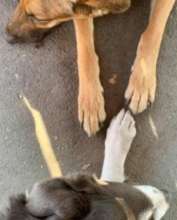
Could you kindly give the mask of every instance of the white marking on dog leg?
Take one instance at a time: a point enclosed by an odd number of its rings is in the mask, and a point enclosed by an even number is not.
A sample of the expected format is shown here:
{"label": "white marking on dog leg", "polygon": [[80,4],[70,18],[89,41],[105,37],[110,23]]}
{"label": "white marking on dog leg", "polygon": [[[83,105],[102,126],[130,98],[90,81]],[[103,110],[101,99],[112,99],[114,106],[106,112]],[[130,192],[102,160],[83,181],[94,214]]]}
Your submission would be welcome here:
{"label": "white marking on dog leg", "polygon": [[148,210],[144,212],[139,215],[138,220],[150,220],[151,217],[152,219],[153,214],[153,210],[151,209],[152,210]]}
{"label": "white marking on dog leg", "polygon": [[126,158],[131,146],[131,144],[136,134],[135,122],[133,118],[129,112],[125,112],[125,110],[122,110],[112,121],[110,127],[108,128],[107,135],[105,143],[105,155],[102,173],[101,178],[103,180],[115,182],[121,182],[125,181],[124,166],[124,165]]}
{"label": "white marking on dog leg", "polygon": [[166,213],[169,208],[169,204],[168,204],[164,195],[163,192],[162,192],[156,188],[151,186],[134,186],[135,188],[139,190],[147,196],[151,201],[153,205],[153,216],[155,220],[160,220]]}

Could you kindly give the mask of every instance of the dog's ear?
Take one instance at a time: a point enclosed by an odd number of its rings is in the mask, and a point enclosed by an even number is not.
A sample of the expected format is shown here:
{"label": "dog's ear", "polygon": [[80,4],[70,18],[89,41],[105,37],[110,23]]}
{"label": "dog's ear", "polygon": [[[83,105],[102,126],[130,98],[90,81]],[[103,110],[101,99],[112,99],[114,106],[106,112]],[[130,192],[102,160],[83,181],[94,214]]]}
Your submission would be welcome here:
{"label": "dog's ear", "polygon": [[66,179],[65,180],[66,183],[74,190],[78,192],[89,194],[93,194],[100,193],[101,191],[101,187],[96,178],[97,177],[91,176],[83,175],[80,175]]}
{"label": "dog's ear", "polygon": [[69,219],[67,220],[74,219],[82,219],[90,210],[90,205],[88,197],[83,194],[79,192],[74,191],[68,183],[63,179],[57,178],[59,179],[53,179],[42,183],[36,184],[33,187],[31,192],[28,197],[27,208],[30,213],[34,216],[42,218],[45,218],[50,216],[55,219]]}
{"label": "dog's ear", "polygon": [[38,219],[32,216],[31,216],[26,207],[26,196],[23,194],[19,194],[21,195],[15,196],[10,198],[9,205],[4,214],[0,215],[0,220],[2,219],[5,220],[36,220]]}

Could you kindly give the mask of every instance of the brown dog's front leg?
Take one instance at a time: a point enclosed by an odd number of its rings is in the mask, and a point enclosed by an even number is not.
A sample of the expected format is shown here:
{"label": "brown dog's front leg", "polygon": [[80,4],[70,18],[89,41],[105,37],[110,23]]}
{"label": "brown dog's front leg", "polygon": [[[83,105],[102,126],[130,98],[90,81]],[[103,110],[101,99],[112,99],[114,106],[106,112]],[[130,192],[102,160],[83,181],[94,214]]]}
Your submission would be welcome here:
{"label": "brown dog's front leg", "polygon": [[125,98],[130,102],[130,108],[133,113],[139,113],[143,111],[148,107],[148,103],[153,103],[155,98],[156,84],[156,68],[160,47],[165,29],[166,24],[170,13],[174,5],[175,0],[152,0],[152,8],[150,16],[149,23],[145,31],[142,35],[138,46],[136,58],[133,65],[128,87],[125,94]]}
{"label": "brown dog's front leg", "polygon": [[82,123],[85,130],[89,136],[95,134],[99,129],[99,124],[105,120],[106,116],[104,106],[103,89],[99,78],[100,72],[98,60],[98,57],[95,51],[94,42],[94,33],[93,18],[85,18],[83,19],[74,19],[74,23],[76,35],[77,46],[78,60],[79,84],[78,108],[78,115],[80,123]]}

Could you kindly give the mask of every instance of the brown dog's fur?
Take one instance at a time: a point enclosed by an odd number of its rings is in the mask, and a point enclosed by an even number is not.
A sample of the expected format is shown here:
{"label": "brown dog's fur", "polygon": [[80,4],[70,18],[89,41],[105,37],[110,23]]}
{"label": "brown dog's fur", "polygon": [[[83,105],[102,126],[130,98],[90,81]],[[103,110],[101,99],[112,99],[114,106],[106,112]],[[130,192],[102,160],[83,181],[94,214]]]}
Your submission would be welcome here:
{"label": "brown dog's fur", "polygon": [[82,18],[90,15],[93,16],[97,16],[102,15],[102,10],[104,14],[110,12],[121,12],[127,9],[130,5],[130,0],[109,0],[111,1],[104,0],[100,1],[90,0],[34,0],[20,0],[20,1],[7,27],[7,32],[11,34],[16,40],[27,40],[32,39],[36,40],[42,32],[42,33],[57,25],[58,25],[62,22],[75,18]]}
{"label": "brown dog's fur", "polygon": [[[123,12],[130,7],[130,0],[20,0],[13,16],[7,27],[7,32],[13,36],[13,40],[28,39],[41,39],[41,36],[49,29],[61,23],[70,19],[74,19],[77,41],[78,59],[79,81],[80,83],[79,88],[78,105],[79,119],[88,135],[95,134],[99,129],[99,123],[104,121],[106,117],[104,106],[103,89],[99,77],[100,72],[99,67],[98,58],[95,51],[94,42],[94,36],[93,17],[109,13]],[[129,106],[133,113],[139,113],[145,110],[149,103],[153,103],[155,98],[156,84],[156,67],[161,43],[166,24],[170,13],[176,0],[152,0],[152,5],[149,22],[147,27],[140,39],[137,50],[137,54],[132,68],[132,72],[125,95],[126,100],[130,102]]]}

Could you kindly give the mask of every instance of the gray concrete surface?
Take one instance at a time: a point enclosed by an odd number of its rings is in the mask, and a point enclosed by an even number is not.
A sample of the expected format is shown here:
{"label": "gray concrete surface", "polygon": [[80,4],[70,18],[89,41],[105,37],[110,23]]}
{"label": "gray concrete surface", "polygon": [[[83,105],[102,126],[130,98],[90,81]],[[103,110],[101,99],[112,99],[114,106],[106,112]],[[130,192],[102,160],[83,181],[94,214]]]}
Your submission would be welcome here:
{"label": "gray concrete surface", "polygon": [[[100,56],[101,70],[101,77],[105,90],[106,106],[108,118],[104,128],[96,137],[88,138],[79,125],[77,118],[77,74],[75,40],[72,22],[65,24],[58,28],[46,39],[43,48],[37,49],[31,44],[16,45],[12,46],[6,43],[4,29],[14,5],[12,0],[1,0],[0,7],[0,130],[0,199],[1,205],[6,200],[8,195],[15,192],[20,192],[28,188],[35,182],[49,176],[44,160],[41,155],[35,134],[33,121],[30,114],[18,96],[22,92],[42,114],[55,150],[57,157],[60,161],[64,174],[72,173],[81,170],[90,173],[94,172],[99,175],[102,163],[104,146],[105,130],[110,120],[120,109],[123,105],[123,96],[128,80],[131,65],[135,56],[136,47],[140,34],[146,25],[149,7],[149,0],[136,2],[129,12],[122,15],[104,17],[96,20],[96,47]],[[133,145],[126,164],[127,174],[132,182],[150,184],[167,189],[172,193],[172,206],[165,219],[172,220],[177,219],[177,92],[177,16],[177,8],[175,8],[169,20],[161,51],[158,68],[158,88],[156,101],[152,108],[137,117],[138,135]],[[109,81],[113,74],[117,74],[117,82],[114,86]],[[152,133],[152,119],[157,129],[158,138]]]}

